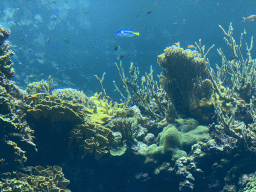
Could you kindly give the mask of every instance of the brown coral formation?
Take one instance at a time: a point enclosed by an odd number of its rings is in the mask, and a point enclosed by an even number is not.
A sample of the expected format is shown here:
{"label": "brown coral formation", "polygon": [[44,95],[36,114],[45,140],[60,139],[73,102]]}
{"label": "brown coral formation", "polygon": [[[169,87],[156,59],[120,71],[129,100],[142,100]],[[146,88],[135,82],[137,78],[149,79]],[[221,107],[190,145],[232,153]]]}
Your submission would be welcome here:
{"label": "brown coral formation", "polygon": [[[35,128],[35,135],[37,142],[42,143],[38,150],[45,155],[42,156],[48,157],[47,156],[45,149],[51,149],[50,151],[56,156],[61,152],[58,148],[67,149],[68,146],[75,147],[79,147],[83,153],[82,156],[89,154],[93,155],[98,161],[103,155],[108,153],[108,147],[114,142],[114,138],[110,129],[105,126],[111,119],[117,116],[125,117],[132,112],[131,111],[118,104],[104,98],[100,99],[101,94],[96,94],[89,98],[82,92],[72,89],[58,89],[53,91],[53,95],[48,95],[45,93],[39,93],[31,95],[28,95],[24,98],[27,104],[26,118],[29,124],[33,125]],[[46,143],[44,140],[46,137],[50,140]]]}
{"label": "brown coral formation", "polygon": [[[185,50],[183,48],[173,45],[173,46],[166,48],[164,53],[158,56],[158,64],[163,70],[160,76],[160,82],[167,94],[169,99],[173,104],[175,108],[180,115],[193,117],[202,122],[209,121],[210,114],[213,112],[213,108],[208,105],[214,105],[206,102],[203,100],[210,100],[212,92],[211,83],[209,79],[210,75],[206,66],[206,62],[197,51]],[[200,117],[201,114],[204,114],[204,117]]]}
{"label": "brown coral formation", "polygon": [[98,160],[104,156],[106,154],[108,154],[108,147],[114,142],[114,138],[111,130],[100,125],[94,126],[96,125],[92,124],[84,123],[86,124],[79,125],[76,129],[72,130],[69,140],[70,145],[74,147],[78,146],[81,149],[82,153],[82,157],[83,157],[89,154],[94,156],[96,160]]}
{"label": "brown coral formation", "polygon": [[59,162],[59,157],[67,150],[68,146],[68,139],[69,135],[74,128],[79,124],[83,123],[84,119],[82,111],[83,106],[79,104],[73,104],[70,102],[59,99],[55,96],[44,93],[37,93],[39,94],[28,95],[24,98],[27,104],[26,119],[29,125],[34,128],[35,143],[41,143],[38,147],[38,154],[34,157],[40,159],[40,163],[45,161],[49,163],[55,164]]}
{"label": "brown coral formation", "polygon": [[83,115],[81,111],[83,107],[82,105],[78,104],[73,104],[57,98],[56,96],[50,96],[45,93],[37,93],[39,94],[29,95],[25,98],[26,102],[28,105],[27,115],[27,119],[33,118],[37,121],[43,121],[46,119],[51,123],[59,122],[63,122],[67,123],[68,122],[76,124],[82,123],[83,119]]}

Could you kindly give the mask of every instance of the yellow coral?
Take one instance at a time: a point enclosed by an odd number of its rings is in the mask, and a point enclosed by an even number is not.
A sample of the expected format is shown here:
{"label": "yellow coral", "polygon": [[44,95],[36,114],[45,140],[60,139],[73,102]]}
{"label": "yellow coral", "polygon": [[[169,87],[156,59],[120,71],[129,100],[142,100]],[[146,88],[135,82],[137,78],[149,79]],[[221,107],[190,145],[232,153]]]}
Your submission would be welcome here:
{"label": "yellow coral", "polygon": [[101,124],[105,124],[115,117],[119,116],[126,117],[129,112],[129,110],[124,108],[124,106],[123,104],[119,104],[116,102],[114,102],[107,100],[104,96],[103,99],[99,99],[102,94],[94,93],[96,94],[89,98],[90,100],[94,105],[92,108],[88,107],[87,108],[86,110],[88,114],[87,115],[87,121],[90,121],[94,123]]}
{"label": "yellow coral", "polygon": [[130,115],[131,111],[125,108],[124,105],[119,105],[118,103],[110,101],[104,98],[103,99],[99,98],[102,94],[95,93],[92,97],[88,97],[82,92],[72,89],[59,89],[53,91],[53,95],[48,95],[44,93],[40,93],[32,95],[28,95],[24,98],[28,104],[27,118],[32,118],[37,121],[47,118],[51,123],[62,122],[69,122],[71,126],[68,128],[71,132],[69,145],[77,145],[83,151],[85,155],[89,154],[94,155],[97,160],[101,158],[104,155],[108,153],[107,149],[114,139],[112,131],[104,126],[112,119],[118,116],[124,117]]}

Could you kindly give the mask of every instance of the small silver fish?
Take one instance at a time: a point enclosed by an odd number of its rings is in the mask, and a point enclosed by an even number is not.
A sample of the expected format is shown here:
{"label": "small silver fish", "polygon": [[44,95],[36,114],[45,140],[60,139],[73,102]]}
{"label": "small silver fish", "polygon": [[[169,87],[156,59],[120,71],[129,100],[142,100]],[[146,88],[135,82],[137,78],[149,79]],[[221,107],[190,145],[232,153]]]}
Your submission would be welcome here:
{"label": "small silver fish", "polygon": [[29,172],[35,167],[32,166],[27,166],[25,167],[19,168],[24,171]]}

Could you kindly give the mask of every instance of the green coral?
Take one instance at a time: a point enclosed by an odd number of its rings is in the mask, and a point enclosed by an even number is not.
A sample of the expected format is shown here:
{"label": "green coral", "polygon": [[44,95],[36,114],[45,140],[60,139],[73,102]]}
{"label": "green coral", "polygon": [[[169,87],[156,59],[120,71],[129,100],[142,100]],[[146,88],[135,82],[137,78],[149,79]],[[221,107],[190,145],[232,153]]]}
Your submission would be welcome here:
{"label": "green coral", "polygon": [[158,136],[159,141],[159,145],[155,144],[150,145],[144,152],[144,154],[146,157],[146,162],[157,160],[159,156],[171,156],[173,161],[183,156],[187,156],[187,154],[190,150],[192,145],[198,142],[199,141],[210,138],[208,133],[209,129],[207,127],[198,125],[196,121],[191,119],[187,120],[186,120],[181,119],[177,121],[178,125],[179,126],[176,126],[172,124],[167,125],[163,130]]}

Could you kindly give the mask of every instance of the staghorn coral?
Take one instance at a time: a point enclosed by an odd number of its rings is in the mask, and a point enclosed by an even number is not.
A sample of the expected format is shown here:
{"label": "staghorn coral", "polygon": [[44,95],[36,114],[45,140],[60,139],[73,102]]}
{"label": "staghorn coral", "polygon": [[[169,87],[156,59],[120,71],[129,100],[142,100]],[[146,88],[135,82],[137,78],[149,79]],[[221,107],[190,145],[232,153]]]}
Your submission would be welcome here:
{"label": "staghorn coral", "polygon": [[41,166],[37,166],[33,168],[32,167],[31,173],[30,175],[22,173],[23,172],[16,172],[10,173],[10,172],[2,174],[2,181],[0,181],[0,190],[3,191],[22,191],[35,192],[39,191],[44,192],[70,192],[70,190],[66,188],[70,181],[64,177],[64,175],[62,171],[62,168],[56,165],[52,166],[54,167],[48,166],[45,170],[45,168]]}
{"label": "staghorn coral", "polygon": [[[141,110],[143,114],[150,116],[153,119],[157,119],[157,121],[161,121],[165,118],[168,120],[175,118],[177,115],[175,110],[171,102],[167,103],[166,95],[165,91],[158,85],[156,81],[153,80],[153,70],[151,65],[149,74],[145,73],[145,76],[141,76],[141,84],[139,87],[138,83],[139,69],[131,63],[130,68],[129,75],[130,73],[130,78],[126,78],[124,70],[122,66],[122,62],[120,62],[120,66],[116,65],[122,85],[125,89],[127,96],[126,98],[118,87],[114,80],[113,82],[117,92],[121,95],[122,99],[126,105],[135,105]],[[172,117],[168,117],[168,113],[172,115]]]}
{"label": "staghorn coral", "polygon": [[[221,124],[221,126],[225,131],[229,135],[246,143],[245,136],[239,132],[234,129],[237,123],[235,122],[236,118],[240,120],[245,120],[246,123],[250,123],[255,120],[255,112],[253,102],[256,92],[255,86],[256,80],[255,69],[256,71],[256,60],[251,58],[251,52],[253,45],[253,38],[251,38],[251,43],[249,47],[246,42],[247,57],[245,60],[242,54],[242,49],[243,37],[246,33],[245,31],[241,34],[240,38],[240,42],[238,45],[233,37],[233,30],[232,23],[230,23],[229,28],[227,32],[220,26],[219,26],[225,35],[224,39],[232,53],[232,58],[228,60],[220,48],[217,50],[222,59],[222,63],[221,67],[216,66],[217,70],[217,75],[213,70],[208,64],[208,68],[214,88],[215,108],[218,120]],[[245,134],[248,131],[244,131]]]}

